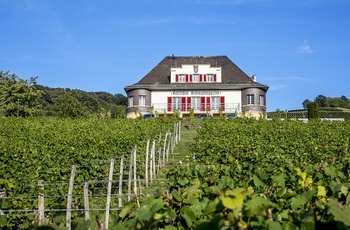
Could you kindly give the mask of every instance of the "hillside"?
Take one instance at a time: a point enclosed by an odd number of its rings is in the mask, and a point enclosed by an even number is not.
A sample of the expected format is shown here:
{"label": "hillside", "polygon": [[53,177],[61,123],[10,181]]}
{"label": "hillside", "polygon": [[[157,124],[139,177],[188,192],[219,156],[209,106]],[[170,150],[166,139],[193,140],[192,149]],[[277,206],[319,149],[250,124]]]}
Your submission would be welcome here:
{"label": "hillside", "polygon": [[[61,116],[68,117],[85,116],[105,114],[106,115],[110,110],[110,116],[114,118],[124,116],[127,103],[127,99],[124,95],[120,94],[113,94],[105,92],[87,92],[82,90],[65,88],[52,88],[45,86],[40,85],[36,85],[36,88],[42,91],[43,93],[39,100],[42,105],[42,112],[43,116]],[[69,111],[71,113],[64,112],[64,110]]]}

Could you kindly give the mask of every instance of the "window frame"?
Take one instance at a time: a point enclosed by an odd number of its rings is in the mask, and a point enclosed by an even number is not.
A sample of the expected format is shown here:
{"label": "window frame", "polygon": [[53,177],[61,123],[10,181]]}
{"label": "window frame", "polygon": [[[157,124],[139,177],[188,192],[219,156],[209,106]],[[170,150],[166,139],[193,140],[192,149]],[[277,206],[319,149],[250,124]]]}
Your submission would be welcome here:
{"label": "window frame", "polygon": [[182,102],[182,98],[180,97],[173,97],[172,100],[172,111],[178,110],[181,111],[182,105],[181,107]]}
{"label": "window frame", "polygon": [[265,96],[263,95],[259,95],[259,105],[264,106],[265,104]]}
{"label": "window frame", "polygon": [[200,111],[201,109],[201,101],[200,97],[192,97],[191,100],[191,107],[196,111]]}
{"label": "window frame", "polygon": [[179,81],[177,82],[181,83],[185,83],[186,81],[186,75],[184,74],[179,74],[179,80],[178,78]]}
{"label": "window frame", "polygon": [[138,105],[141,106],[146,106],[146,96],[144,95],[139,95],[138,98],[139,96],[139,100],[138,103],[139,101]]}
{"label": "window frame", "polygon": [[129,96],[129,107],[133,107],[134,105],[134,96]]}
{"label": "window frame", "polygon": [[211,107],[211,110],[214,111],[218,111],[220,109],[221,101],[221,97],[219,96],[215,96],[211,97],[211,105],[210,103]]}
{"label": "window frame", "polygon": [[255,100],[254,95],[255,94],[248,94],[247,97],[247,105],[254,105],[255,102],[254,98]]}

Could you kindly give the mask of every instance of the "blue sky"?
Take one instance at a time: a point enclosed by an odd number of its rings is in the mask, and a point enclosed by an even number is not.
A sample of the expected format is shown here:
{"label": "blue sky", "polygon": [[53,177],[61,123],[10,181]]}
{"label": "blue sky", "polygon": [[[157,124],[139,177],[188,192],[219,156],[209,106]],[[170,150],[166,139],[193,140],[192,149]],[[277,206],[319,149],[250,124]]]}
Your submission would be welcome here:
{"label": "blue sky", "polygon": [[28,79],[33,76],[38,76],[38,83],[46,86],[125,94],[124,87],[137,82],[165,57],[173,54],[177,56],[195,56],[226,55],[250,76],[256,73],[257,81],[270,87],[267,96],[267,111],[299,109],[305,99],[313,100],[320,94],[331,97],[350,96],[350,77],[348,68],[350,64],[350,0],[344,0],[166,0],[129,0],[125,1],[101,0],[0,0],[0,70],[16,74],[21,78]]}

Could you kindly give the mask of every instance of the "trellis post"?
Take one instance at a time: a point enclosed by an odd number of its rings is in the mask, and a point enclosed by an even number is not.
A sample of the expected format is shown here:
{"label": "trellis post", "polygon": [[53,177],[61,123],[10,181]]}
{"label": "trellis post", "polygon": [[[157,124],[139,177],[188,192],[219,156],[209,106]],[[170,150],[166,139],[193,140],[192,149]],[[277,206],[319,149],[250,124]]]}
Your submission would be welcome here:
{"label": "trellis post", "polygon": [[68,230],[72,229],[71,228],[71,214],[72,198],[72,194],[74,183],[75,174],[76,170],[76,166],[74,164],[72,167],[70,178],[68,192],[67,201],[67,205],[66,222],[66,226]]}
{"label": "trellis post", "polygon": [[110,164],[109,177],[108,182],[107,195],[106,208],[105,225],[105,229],[108,229],[109,221],[110,206],[111,200],[111,194],[112,182],[113,176],[114,162],[114,158],[111,158]]}

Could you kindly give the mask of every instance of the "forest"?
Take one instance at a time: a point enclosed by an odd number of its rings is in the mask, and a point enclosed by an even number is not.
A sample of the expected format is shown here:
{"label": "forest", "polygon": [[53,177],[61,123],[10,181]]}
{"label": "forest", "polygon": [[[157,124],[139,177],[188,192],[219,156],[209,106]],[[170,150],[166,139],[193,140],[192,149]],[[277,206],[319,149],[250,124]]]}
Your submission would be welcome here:
{"label": "forest", "polygon": [[37,77],[32,77],[28,80],[22,79],[15,74],[11,74],[8,72],[0,71],[0,116],[17,116],[26,117],[33,116],[56,117],[69,117],[73,118],[98,116],[104,118],[110,118],[125,117],[125,112],[127,104],[127,98],[121,94],[113,94],[106,92],[87,92],[79,89],[59,88],[52,88],[38,84],[37,81]]}

